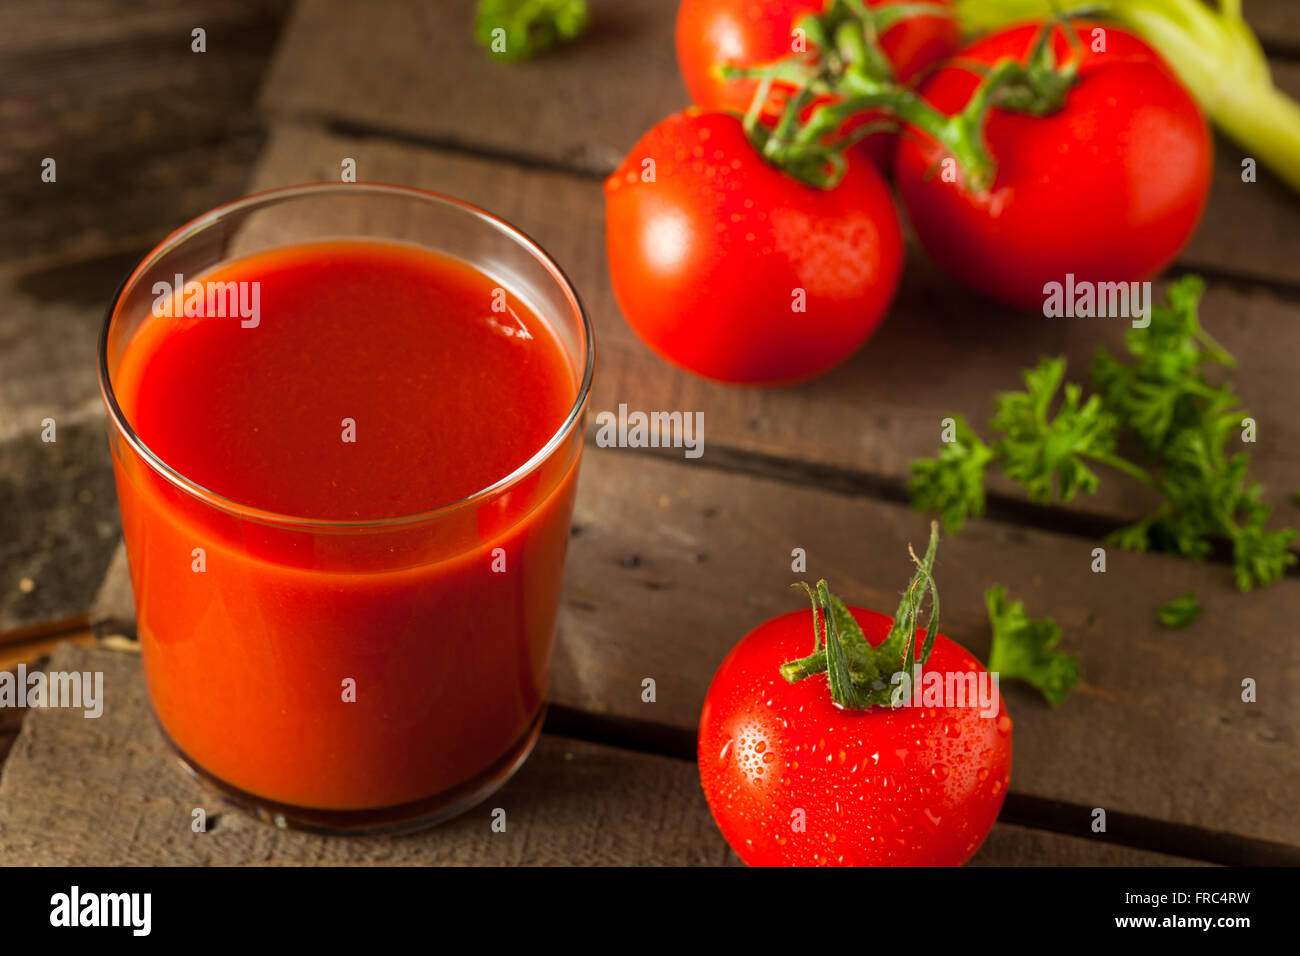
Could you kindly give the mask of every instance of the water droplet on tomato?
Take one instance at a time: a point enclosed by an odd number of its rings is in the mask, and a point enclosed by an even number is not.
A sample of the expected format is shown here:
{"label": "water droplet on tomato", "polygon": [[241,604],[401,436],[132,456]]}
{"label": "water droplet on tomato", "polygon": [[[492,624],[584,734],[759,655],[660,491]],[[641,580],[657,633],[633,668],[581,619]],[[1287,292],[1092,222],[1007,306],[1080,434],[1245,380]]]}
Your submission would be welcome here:
{"label": "water droplet on tomato", "polygon": [[997,730],[1000,735],[1005,736],[1010,734],[1013,726],[1011,718],[1004,713],[997,721]]}
{"label": "water droplet on tomato", "polygon": [[937,763],[931,766],[931,773],[934,778],[939,781],[943,781],[947,779],[950,772],[948,767],[945,764]]}
{"label": "water droplet on tomato", "polygon": [[959,738],[962,733],[962,728],[958,722],[950,718],[944,720],[943,728],[944,734],[950,738]]}

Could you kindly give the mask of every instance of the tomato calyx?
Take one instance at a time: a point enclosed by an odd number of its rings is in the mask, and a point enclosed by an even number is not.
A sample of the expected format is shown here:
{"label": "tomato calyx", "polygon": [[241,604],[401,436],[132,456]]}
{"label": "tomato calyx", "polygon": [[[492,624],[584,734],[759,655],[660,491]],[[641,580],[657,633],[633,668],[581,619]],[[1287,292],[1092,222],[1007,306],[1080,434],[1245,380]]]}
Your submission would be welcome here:
{"label": "tomato calyx", "polygon": [[[819,580],[815,590],[803,581],[793,587],[802,587],[812,601],[814,648],[812,655],[780,665],[779,673],[790,684],[822,672],[826,673],[833,702],[843,709],[864,709],[876,706],[897,706],[906,702],[920,681],[923,667],[931,655],[939,625],[939,598],[932,571],[939,538],[937,522],[932,522],[928,547],[924,556],[919,558],[909,545],[909,554],[917,569],[904,593],[887,638],[873,649],[851,612],[841,600],[830,593],[825,579]],[[917,627],[923,602],[928,592],[931,604],[918,663],[916,651]]]}
{"label": "tomato calyx", "polygon": [[[919,132],[940,144],[961,170],[966,187],[975,194],[987,193],[996,175],[996,167],[983,133],[991,108],[1042,116],[1058,110],[1077,78],[1082,46],[1067,19],[1056,15],[1044,23],[1025,64],[1010,56],[991,66],[952,62],[981,75],[981,82],[964,109],[951,117],[934,108],[914,90],[898,82],[878,40],[882,34],[903,19],[922,16],[952,16],[952,9],[930,3],[905,3],[870,9],[860,0],[831,0],[824,12],[801,18],[796,27],[808,40],[808,49],[765,66],[746,69],[720,66],[723,77],[758,79],[757,90],[743,121],[749,140],[766,160],[797,179],[822,189],[833,188],[847,171],[846,151],[862,138],[880,131]],[[774,84],[792,88],[774,125],[765,121]],[[1075,56],[1059,64],[1051,40],[1056,25],[1062,24]],[[850,128],[849,122],[865,113],[885,117]]]}

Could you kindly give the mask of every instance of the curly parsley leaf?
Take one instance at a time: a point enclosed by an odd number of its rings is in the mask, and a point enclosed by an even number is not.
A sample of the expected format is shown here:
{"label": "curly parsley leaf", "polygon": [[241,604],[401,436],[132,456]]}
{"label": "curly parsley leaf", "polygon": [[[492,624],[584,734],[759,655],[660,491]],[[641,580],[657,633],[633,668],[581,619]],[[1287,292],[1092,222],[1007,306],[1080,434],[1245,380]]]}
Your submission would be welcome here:
{"label": "curly parsley leaf", "polygon": [[[1205,282],[1188,275],[1170,284],[1164,304],[1154,307],[1148,326],[1130,328],[1126,335],[1127,361],[1100,349],[1090,368],[1094,393],[1085,400],[1079,385],[1065,383],[1065,359],[1048,357],[1024,373],[1025,390],[997,395],[991,427],[997,435],[987,447],[962,420],[958,441],[945,447],[936,458],[913,461],[911,491],[915,507],[940,513],[951,530],[958,530],[967,516],[981,516],[985,507],[984,482],[988,467],[996,464],[1037,502],[1064,501],[1096,491],[1100,480],[1091,467],[1102,464],[1150,487],[1165,499],[1154,512],[1108,536],[1106,542],[1134,551],[1158,550],[1199,561],[1211,555],[1217,540],[1231,544],[1235,585],[1243,591],[1275,582],[1298,560],[1291,547],[1298,533],[1290,528],[1267,530],[1272,508],[1262,500],[1262,487],[1249,479],[1250,455],[1233,448],[1249,415],[1241,406],[1230,383],[1216,383],[1209,375],[1235,366],[1234,360],[1200,325],[1198,310]],[[1142,465],[1117,454],[1120,436],[1133,436],[1146,455]]]}
{"label": "curly parsley leaf", "polygon": [[589,16],[586,0],[479,0],[474,30],[476,39],[499,60],[516,61],[529,59],[575,39],[587,27]]}
{"label": "curly parsley leaf", "polygon": [[1005,588],[996,584],[984,594],[992,633],[992,640],[987,670],[999,674],[999,679],[1020,679],[1037,688],[1053,708],[1064,701],[1081,676],[1077,657],[1056,649],[1062,631],[1049,617],[1035,621],[1029,618],[1021,601],[1008,601]]}
{"label": "curly parsley leaf", "polygon": [[954,416],[953,441],[946,443],[934,459],[919,459],[912,462],[910,488],[913,506],[919,510],[939,513],[946,530],[959,532],[968,516],[981,517],[985,509],[985,473],[994,456],[993,450],[981,440],[962,416]]}
{"label": "curly parsley leaf", "polygon": [[1160,606],[1157,610],[1157,618],[1162,625],[1172,628],[1182,628],[1186,627],[1196,620],[1204,610],[1197,600],[1194,593],[1190,591]]}
{"label": "curly parsley leaf", "polygon": [[1115,448],[1117,421],[1102,405],[1101,399],[1095,394],[1082,403],[1080,386],[1071,383],[1064,386],[1063,399],[1053,415],[1052,408],[1065,375],[1066,359],[1059,357],[1042,359],[1038,366],[1023,373],[1026,391],[1000,393],[995,400],[992,428],[1003,435],[993,446],[1006,475],[1024,487],[1033,501],[1072,500],[1077,493],[1092,494],[1100,481],[1083,459],[1109,460]]}
{"label": "curly parsley leaf", "polygon": [[1128,329],[1125,346],[1133,361],[1125,364],[1103,349],[1099,349],[1091,369],[1092,382],[1108,406],[1138,436],[1147,452],[1157,456],[1177,430],[1200,426],[1238,410],[1230,386],[1215,386],[1204,377],[1206,366],[1234,367],[1236,362],[1199,326],[1198,305],[1204,290],[1204,281],[1196,276],[1185,276],[1169,286],[1165,305],[1154,306],[1148,327]]}

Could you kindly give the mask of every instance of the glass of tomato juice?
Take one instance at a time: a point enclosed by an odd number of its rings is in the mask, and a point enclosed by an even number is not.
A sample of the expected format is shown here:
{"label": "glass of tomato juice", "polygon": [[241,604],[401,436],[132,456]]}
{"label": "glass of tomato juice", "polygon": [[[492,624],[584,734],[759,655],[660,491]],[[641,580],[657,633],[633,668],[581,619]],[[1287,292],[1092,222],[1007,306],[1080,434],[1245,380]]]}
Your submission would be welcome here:
{"label": "glass of tomato juice", "polygon": [[149,698],[163,733],[192,773],[231,801],[278,825],[347,832],[392,831],[430,825],[469,808],[500,786],[525,759],[540,731],[594,357],[592,327],[572,282],[535,242],[494,216],[457,200],[413,189],[377,184],[320,184],[273,190],[216,209],[172,233],[137,266],[112,299],[101,334],[98,359]]}

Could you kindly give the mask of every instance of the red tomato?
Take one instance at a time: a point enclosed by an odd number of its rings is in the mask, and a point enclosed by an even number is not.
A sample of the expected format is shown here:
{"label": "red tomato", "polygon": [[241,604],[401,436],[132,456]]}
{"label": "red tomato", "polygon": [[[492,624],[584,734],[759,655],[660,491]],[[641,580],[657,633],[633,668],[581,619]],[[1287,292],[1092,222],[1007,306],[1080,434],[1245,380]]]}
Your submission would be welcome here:
{"label": "red tomato", "polygon": [[[1011,722],[1000,699],[997,716],[982,716],[979,706],[873,708],[859,711],[841,709],[832,702],[826,679],[819,674],[790,685],[778,673],[779,665],[810,653],[810,611],[775,617],[747,635],[724,660],[709,689],[701,717],[698,755],[703,790],[721,831],[742,860],[751,865],[960,865],[968,860],[990,832],[1007,793],[1011,765]],[[963,648],[939,634],[925,671],[983,674],[984,668]],[[885,639],[893,621],[887,616],[857,608],[849,608],[873,647]]]}
{"label": "red tomato", "polygon": [[[676,41],[679,66],[693,103],[705,109],[745,113],[751,105],[756,89],[755,81],[728,81],[719,76],[716,66],[759,67],[793,55],[793,24],[806,15],[823,11],[826,0],[683,0],[677,12]],[[880,45],[901,83],[913,80],[920,72],[950,56],[960,46],[960,31],[955,17],[912,17],[894,25],[881,36]],[[893,158],[896,136],[885,133],[868,136],[861,145],[880,169],[887,169]],[[867,0],[870,7],[884,6],[901,0]],[[859,119],[859,123],[882,118],[870,112]],[[948,5],[950,0],[933,0]]]}
{"label": "red tomato", "polygon": [[745,383],[780,383],[808,379],[838,364],[862,344],[883,318],[897,289],[903,259],[900,227],[889,190],[869,163],[850,155],[846,176],[834,189],[823,190],[801,183],[764,161],[747,139],[739,119],[731,115],[689,110],[670,116],[649,131],[605,183],[607,252],[613,289],[628,323],[653,350],[681,367],[716,380]]}
{"label": "red tomato", "polygon": [[[985,133],[998,170],[988,194],[974,195],[959,182],[945,181],[937,172],[944,150],[926,137],[903,137],[895,161],[895,178],[915,230],[928,252],[950,274],[994,299],[1026,309],[1042,309],[1046,282],[1064,282],[1067,273],[1090,282],[1145,280],[1170,263],[1192,235],[1205,205],[1212,171],[1212,140],[1201,110],[1156,53],[1139,39],[1113,26],[1105,27],[1105,52],[1091,52],[1093,24],[1075,24],[1084,45],[1078,81],[1066,95],[1062,109],[1043,117],[992,109]],[[1007,56],[1026,58],[1041,27],[1028,23],[985,37],[962,51],[956,59],[989,65]],[[968,70],[950,66],[938,71],[921,89],[926,99],[947,115],[961,111],[980,80]],[[1058,60],[1074,56],[1059,26],[1053,37]]]}

